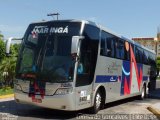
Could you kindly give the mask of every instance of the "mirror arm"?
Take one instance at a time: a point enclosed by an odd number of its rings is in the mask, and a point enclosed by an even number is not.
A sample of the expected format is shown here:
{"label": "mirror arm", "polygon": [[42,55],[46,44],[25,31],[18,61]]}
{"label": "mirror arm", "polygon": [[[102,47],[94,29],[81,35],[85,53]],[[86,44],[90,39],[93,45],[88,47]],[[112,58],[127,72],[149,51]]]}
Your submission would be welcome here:
{"label": "mirror arm", "polygon": [[80,60],[80,56],[77,55],[76,62],[79,62]]}
{"label": "mirror arm", "polygon": [[6,42],[6,55],[9,56],[10,50],[11,40],[12,42],[13,37],[10,37]]}
{"label": "mirror arm", "polygon": [[11,42],[14,40],[21,40],[21,42],[23,38],[16,38],[10,37],[6,42],[6,55],[7,57],[11,56],[10,53]]}
{"label": "mirror arm", "polygon": [[79,62],[80,58],[81,57],[76,54],[78,53],[73,53],[72,55],[71,53],[72,59],[72,60],[76,60],[74,61]]}

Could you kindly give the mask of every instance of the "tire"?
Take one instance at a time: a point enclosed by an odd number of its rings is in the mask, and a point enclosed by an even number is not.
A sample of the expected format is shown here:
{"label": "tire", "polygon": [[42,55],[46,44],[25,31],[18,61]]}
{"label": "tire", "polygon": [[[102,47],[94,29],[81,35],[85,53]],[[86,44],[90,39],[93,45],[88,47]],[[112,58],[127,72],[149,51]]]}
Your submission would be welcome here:
{"label": "tire", "polygon": [[144,84],[141,92],[141,95],[139,97],[140,100],[144,100],[147,96],[146,91],[146,86]]}
{"label": "tire", "polygon": [[102,96],[100,91],[99,89],[96,93],[94,100],[94,105],[91,109],[90,112],[93,114],[99,113],[97,112],[101,109],[102,103]]}
{"label": "tire", "polygon": [[145,98],[149,98],[149,87],[147,85],[146,89],[146,93]]}

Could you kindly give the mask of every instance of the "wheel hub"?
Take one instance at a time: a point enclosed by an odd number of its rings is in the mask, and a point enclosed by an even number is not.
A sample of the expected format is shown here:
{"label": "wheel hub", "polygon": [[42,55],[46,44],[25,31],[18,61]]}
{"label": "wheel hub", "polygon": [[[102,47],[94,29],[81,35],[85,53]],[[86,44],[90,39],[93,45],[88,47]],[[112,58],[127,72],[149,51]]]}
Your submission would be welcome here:
{"label": "wheel hub", "polygon": [[99,93],[98,93],[96,97],[96,108],[98,109],[100,107],[101,103],[101,97]]}

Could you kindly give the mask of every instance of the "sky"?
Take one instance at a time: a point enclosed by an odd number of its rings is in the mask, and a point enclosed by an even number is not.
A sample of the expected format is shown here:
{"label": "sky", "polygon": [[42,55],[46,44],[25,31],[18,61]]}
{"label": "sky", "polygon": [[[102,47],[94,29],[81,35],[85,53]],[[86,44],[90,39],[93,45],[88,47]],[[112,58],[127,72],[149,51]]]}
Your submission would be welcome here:
{"label": "sky", "polygon": [[0,0],[0,30],[6,39],[10,37],[23,37],[25,31],[30,23],[45,20],[51,20],[54,18],[46,16],[48,13],[52,13],[59,12],[60,14],[59,19],[80,19],[89,20],[95,22],[120,35],[122,35],[128,38],[139,37],[156,37],[157,31],[157,27],[160,26],[160,0]]}

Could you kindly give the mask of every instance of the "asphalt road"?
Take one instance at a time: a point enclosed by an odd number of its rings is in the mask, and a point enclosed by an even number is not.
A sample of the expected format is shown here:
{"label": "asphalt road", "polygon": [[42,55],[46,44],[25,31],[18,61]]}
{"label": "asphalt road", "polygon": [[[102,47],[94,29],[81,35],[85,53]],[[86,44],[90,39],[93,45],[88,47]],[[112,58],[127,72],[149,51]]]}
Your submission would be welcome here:
{"label": "asphalt road", "polygon": [[[12,99],[14,98],[10,99],[0,100],[0,119],[14,120],[37,120],[42,119],[40,120],[57,119],[112,119],[116,117],[111,115],[118,115],[116,114],[123,115],[127,120],[128,116],[135,115],[131,117],[133,118],[137,118],[137,114],[139,119],[143,118],[143,117],[147,119],[150,117],[151,120],[153,118],[154,120],[157,118],[151,112],[147,110],[147,107],[154,104],[159,103],[160,100],[158,99],[151,99],[151,98],[143,100],[137,100],[135,96],[134,98],[131,98],[107,104],[106,103],[105,109],[101,110],[97,115],[92,115],[88,113],[88,110],[83,110],[75,112],[71,112],[61,111],[43,108],[38,107],[29,105],[22,104],[18,104]],[[158,87],[160,86],[160,82],[159,81],[157,85]],[[142,115],[143,116],[140,116],[138,115]]]}
{"label": "asphalt road", "polygon": [[160,88],[160,80],[157,80],[156,84],[156,88]]}

